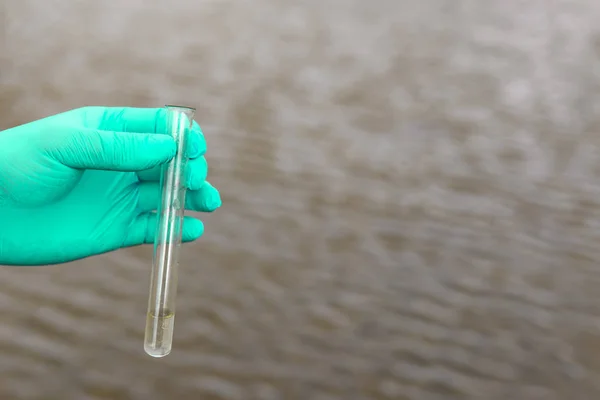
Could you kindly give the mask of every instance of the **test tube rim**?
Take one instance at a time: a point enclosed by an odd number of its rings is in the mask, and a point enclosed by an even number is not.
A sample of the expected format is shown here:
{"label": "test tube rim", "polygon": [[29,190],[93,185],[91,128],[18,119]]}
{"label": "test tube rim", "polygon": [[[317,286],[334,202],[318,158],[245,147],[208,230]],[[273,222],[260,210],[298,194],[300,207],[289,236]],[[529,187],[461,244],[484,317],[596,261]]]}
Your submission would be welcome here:
{"label": "test tube rim", "polygon": [[196,108],[188,106],[176,105],[168,104],[164,106],[167,108],[173,108],[184,109],[196,112]]}

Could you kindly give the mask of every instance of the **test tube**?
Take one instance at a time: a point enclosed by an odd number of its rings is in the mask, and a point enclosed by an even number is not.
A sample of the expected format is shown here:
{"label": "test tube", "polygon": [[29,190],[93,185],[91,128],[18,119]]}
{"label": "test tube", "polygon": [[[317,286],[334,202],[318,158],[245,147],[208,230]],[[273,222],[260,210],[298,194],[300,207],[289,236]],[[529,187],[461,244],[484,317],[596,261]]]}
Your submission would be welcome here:
{"label": "test tube", "polygon": [[154,242],[153,257],[144,344],[145,353],[153,357],[163,357],[171,353],[174,325],[175,307],[178,278],[179,252],[181,245],[186,192],[185,181],[185,169],[187,160],[186,147],[186,140],[194,119],[195,109],[188,107],[166,105],[166,133],[172,136],[177,146],[177,152],[173,159],[162,167],[160,185],[162,192],[160,202],[157,208],[157,228]]}

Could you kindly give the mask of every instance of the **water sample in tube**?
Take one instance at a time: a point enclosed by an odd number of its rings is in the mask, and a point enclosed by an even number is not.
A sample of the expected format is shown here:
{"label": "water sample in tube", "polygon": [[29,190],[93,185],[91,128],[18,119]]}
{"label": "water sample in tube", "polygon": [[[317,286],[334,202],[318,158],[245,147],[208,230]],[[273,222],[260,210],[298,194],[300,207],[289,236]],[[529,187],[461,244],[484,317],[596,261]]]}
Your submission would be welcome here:
{"label": "water sample in tube", "polygon": [[177,152],[173,159],[162,167],[160,185],[162,192],[161,199],[157,209],[158,223],[154,243],[153,258],[144,344],[145,353],[153,357],[164,357],[171,352],[174,327],[175,307],[178,279],[179,253],[181,246],[186,193],[185,180],[185,171],[187,160],[186,142],[188,134],[192,127],[195,112],[195,108],[167,105],[166,110],[166,133],[172,136],[177,145]]}

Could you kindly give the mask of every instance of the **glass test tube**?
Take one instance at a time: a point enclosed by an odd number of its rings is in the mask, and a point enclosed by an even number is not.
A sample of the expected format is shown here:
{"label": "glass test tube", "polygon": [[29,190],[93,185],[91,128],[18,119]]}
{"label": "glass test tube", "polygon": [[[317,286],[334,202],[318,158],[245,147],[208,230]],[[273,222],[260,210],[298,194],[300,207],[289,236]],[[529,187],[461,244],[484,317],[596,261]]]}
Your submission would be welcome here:
{"label": "glass test tube", "polygon": [[157,209],[158,222],[154,245],[153,258],[144,345],[145,352],[152,357],[163,357],[171,353],[174,326],[175,306],[178,279],[179,253],[181,245],[186,192],[185,181],[185,169],[187,160],[186,147],[187,135],[191,128],[195,112],[193,108],[167,105],[166,110],[167,114],[166,123],[166,133],[170,135],[175,139],[177,146],[177,152],[174,158],[163,166],[160,184],[162,192],[161,199]]}

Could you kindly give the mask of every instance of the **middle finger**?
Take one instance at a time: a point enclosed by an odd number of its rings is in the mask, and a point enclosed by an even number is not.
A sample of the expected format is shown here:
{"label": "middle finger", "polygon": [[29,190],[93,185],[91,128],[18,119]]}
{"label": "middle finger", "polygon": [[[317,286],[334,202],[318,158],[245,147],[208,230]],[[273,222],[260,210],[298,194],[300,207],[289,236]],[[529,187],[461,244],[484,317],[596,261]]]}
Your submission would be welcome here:
{"label": "middle finger", "polygon": [[[202,185],[206,179],[208,172],[208,165],[205,157],[202,156],[197,158],[188,160],[185,166],[185,170],[184,172],[186,189],[194,190],[198,190]],[[158,166],[148,170],[137,172],[138,178],[141,182],[159,182],[162,172],[162,166]]]}

